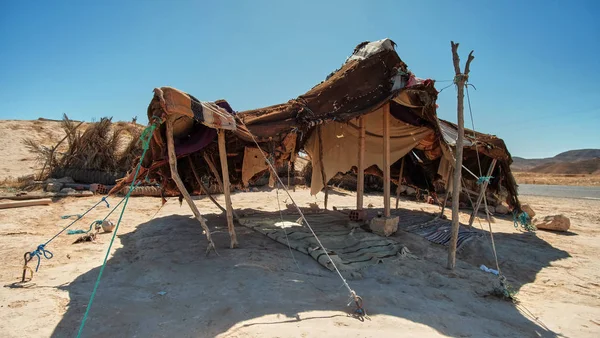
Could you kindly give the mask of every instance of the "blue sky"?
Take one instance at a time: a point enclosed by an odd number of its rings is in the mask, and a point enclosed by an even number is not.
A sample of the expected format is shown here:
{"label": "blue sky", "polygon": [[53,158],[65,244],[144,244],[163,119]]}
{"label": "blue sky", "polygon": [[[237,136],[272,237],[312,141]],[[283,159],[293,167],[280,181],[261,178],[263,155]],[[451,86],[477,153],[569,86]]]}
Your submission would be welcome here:
{"label": "blue sky", "polygon": [[[600,148],[600,99],[600,19],[600,2],[594,1],[293,1],[224,1],[205,3],[198,1],[74,1],[13,1],[4,3],[0,18],[0,119],[60,118],[66,112],[71,118],[90,120],[105,116],[128,121],[136,114],[143,123],[153,87],[170,85],[191,93],[201,100],[227,99],[235,110],[245,110],[283,102],[302,94],[339,67],[359,42],[389,37],[397,43],[397,52],[417,76],[448,81],[454,77],[449,40],[459,41],[463,63],[470,49],[476,50],[470,80],[478,89],[470,91],[476,129],[504,138],[513,156],[536,157],[552,156],[562,151],[580,148]],[[445,119],[456,121],[456,91],[451,86],[440,94],[438,115]],[[438,90],[446,86],[448,82],[439,82]]]}

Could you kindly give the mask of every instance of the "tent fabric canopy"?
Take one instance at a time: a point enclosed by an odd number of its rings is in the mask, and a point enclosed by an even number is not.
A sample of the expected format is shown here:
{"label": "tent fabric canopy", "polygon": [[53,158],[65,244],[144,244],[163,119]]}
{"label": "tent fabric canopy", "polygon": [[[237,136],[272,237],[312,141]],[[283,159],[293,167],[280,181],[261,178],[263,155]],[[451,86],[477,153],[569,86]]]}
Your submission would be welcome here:
{"label": "tent fabric canopy", "polygon": [[[382,106],[389,103],[392,125],[390,144],[392,163],[410,152],[414,156],[417,152],[424,157],[410,168],[423,167],[423,171],[406,174],[417,175],[426,187],[438,176],[440,161],[444,159],[452,164],[456,142],[456,124],[437,119],[436,108],[437,92],[434,81],[416,78],[395,51],[396,44],[390,39],[360,43],[343,65],[306,93],[284,103],[263,108],[235,113],[226,101],[202,102],[187,93],[171,87],[156,88],[148,109],[148,117],[151,121],[157,116],[164,121],[169,115],[177,117],[174,126],[175,139],[178,157],[188,156],[198,169],[198,176],[212,176],[205,158],[213,158],[214,166],[220,167],[214,155],[219,151],[213,136],[202,139],[197,133],[200,127],[226,130],[227,159],[231,184],[245,186],[266,169],[264,159],[257,158],[263,151],[278,167],[293,160],[299,151],[304,150],[311,156],[314,168],[319,168],[319,145],[317,128],[321,128],[323,147],[323,163],[326,177],[331,179],[338,171],[345,172],[357,165],[358,141],[357,118],[364,115],[367,119],[366,154],[366,166],[383,166],[382,127]],[[499,163],[492,189],[502,186],[509,191],[508,203],[514,208],[520,208],[517,196],[517,187],[510,171],[511,157],[503,141],[497,137],[467,130],[465,134],[465,157],[474,158],[477,152],[487,159],[497,159]],[[142,170],[163,187],[166,194],[179,194],[178,189],[170,178],[170,170],[164,158],[166,146],[165,129],[163,125],[153,133],[150,156],[144,159]],[[178,164],[180,176],[191,191],[199,189],[187,160]],[[323,186],[320,170],[313,170],[311,193],[317,193]],[[131,174],[112,191],[131,181]],[[201,139],[203,144],[195,146],[187,144]]]}
{"label": "tent fabric canopy", "polygon": [[[347,123],[334,122],[321,125],[321,140],[319,140],[318,133],[313,132],[304,146],[304,150],[308,153],[311,158],[313,167],[311,185],[311,194],[315,195],[324,188],[323,179],[320,169],[321,163],[319,152],[320,146],[318,142],[322,141],[323,157],[323,166],[326,178],[331,178],[339,172],[346,172],[353,166],[358,166],[359,140],[359,131],[356,126],[359,122],[354,120]],[[390,149],[392,162],[397,161],[410,151],[426,137],[434,133],[431,128],[413,126],[395,119],[390,119]],[[383,109],[379,109],[374,112],[364,116],[366,128],[365,145],[365,168],[374,164],[383,169],[383,151],[382,144],[383,124]]]}

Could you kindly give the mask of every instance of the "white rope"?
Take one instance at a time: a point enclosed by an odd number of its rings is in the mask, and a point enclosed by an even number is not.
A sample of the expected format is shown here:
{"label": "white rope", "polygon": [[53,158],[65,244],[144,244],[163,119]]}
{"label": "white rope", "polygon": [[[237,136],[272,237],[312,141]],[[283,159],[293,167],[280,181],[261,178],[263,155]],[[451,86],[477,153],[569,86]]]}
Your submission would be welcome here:
{"label": "white rope", "polygon": [[[278,206],[280,217],[282,224],[282,229],[283,229],[290,254],[300,274],[301,272],[302,274],[302,270],[299,265],[292,250],[291,246],[286,229],[285,228],[285,223],[281,209],[279,195],[279,183],[277,183],[276,188],[276,193]],[[326,292],[322,289],[318,287],[313,283],[309,280],[307,280],[314,288],[325,294]]]}
{"label": "white rope", "polygon": [[240,122],[246,129],[251,137],[253,141],[261,152],[266,162],[267,163],[284,190],[296,208],[302,219],[309,229],[319,245],[324,252],[345,286],[348,290],[352,298],[356,300],[358,296],[355,291],[351,289],[349,285],[339,270],[316,234],[310,225],[308,221],[299,207],[289,192],[287,188],[283,183],[277,174],[276,170],[271,162],[264,153],[254,136],[250,131],[242,120],[238,118]]}

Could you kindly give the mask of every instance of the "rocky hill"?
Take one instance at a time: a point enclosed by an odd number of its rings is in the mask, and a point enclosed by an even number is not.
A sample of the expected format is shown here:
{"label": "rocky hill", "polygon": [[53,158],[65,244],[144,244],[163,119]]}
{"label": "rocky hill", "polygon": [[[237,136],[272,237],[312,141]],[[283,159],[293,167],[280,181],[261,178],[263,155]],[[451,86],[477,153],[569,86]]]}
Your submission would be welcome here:
{"label": "rocky hill", "polygon": [[511,167],[513,171],[526,171],[542,173],[565,174],[598,174],[598,164],[600,157],[600,149],[580,149],[567,151],[550,158],[532,159],[527,159],[520,157],[513,157],[513,163]]}

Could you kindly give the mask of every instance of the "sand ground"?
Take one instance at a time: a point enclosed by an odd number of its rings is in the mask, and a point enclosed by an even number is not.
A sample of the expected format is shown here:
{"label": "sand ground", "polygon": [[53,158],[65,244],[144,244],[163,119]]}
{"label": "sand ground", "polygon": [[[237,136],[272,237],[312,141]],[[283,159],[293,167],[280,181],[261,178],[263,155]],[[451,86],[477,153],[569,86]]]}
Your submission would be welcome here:
{"label": "sand ground", "polygon": [[[364,299],[370,319],[361,321],[348,315],[348,294],[338,276],[324,268],[311,258],[288,248],[242,226],[236,227],[241,248],[230,249],[225,217],[207,198],[199,198],[195,202],[208,219],[220,256],[205,257],[206,240],[187,206],[172,198],[160,209],[160,198],[132,198],[120,228],[84,332],[85,337],[430,337],[441,336],[470,337],[494,336],[499,337],[600,337],[600,227],[600,201],[533,197],[524,196],[539,214],[562,212],[571,218],[572,226],[570,233],[537,232],[527,233],[515,229],[511,220],[496,218],[493,227],[501,266],[511,285],[519,291],[518,305],[487,296],[496,281],[495,276],[478,270],[480,263],[493,267],[493,258],[487,237],[472,243],[459,256],[456,271],[446,270],[446,248],[400,230],[393,238],[408,247],[414,256],[367,268],[348,278],[349,285]],[[72,244],[75,236],[61,235],[47,247],[55,256],[50,260],[43,259],[30,288],[11,288],[10,284],[20,280],[23,252],[32,250],[69,222],[59,215],[79,213],[94,204],[98,197],[61,199],[50,205],[0,211],[0,279],[6,287],[0,288],[0,331],[4,337],[72,337],[76,334],[111,236],[103,233],[95,243]],[[264,212],[278,211],[275,190],[233,194],[232,199],[236,209],[252,208]],[[338,191],[330,196],[329,206],[350,207],[355,203],[355,194]],[[307,190],[298,189],[293,195],[300,206],[316,201],[322,206],[322,194],[312,198]],[[433,212],[439,210],[436,206],[401,200],[400,207]],[[107,212],[106,206],[94,210],[74,228],[82,228]],[[382,206],[381,195],[368,195],[364,205]]]}

